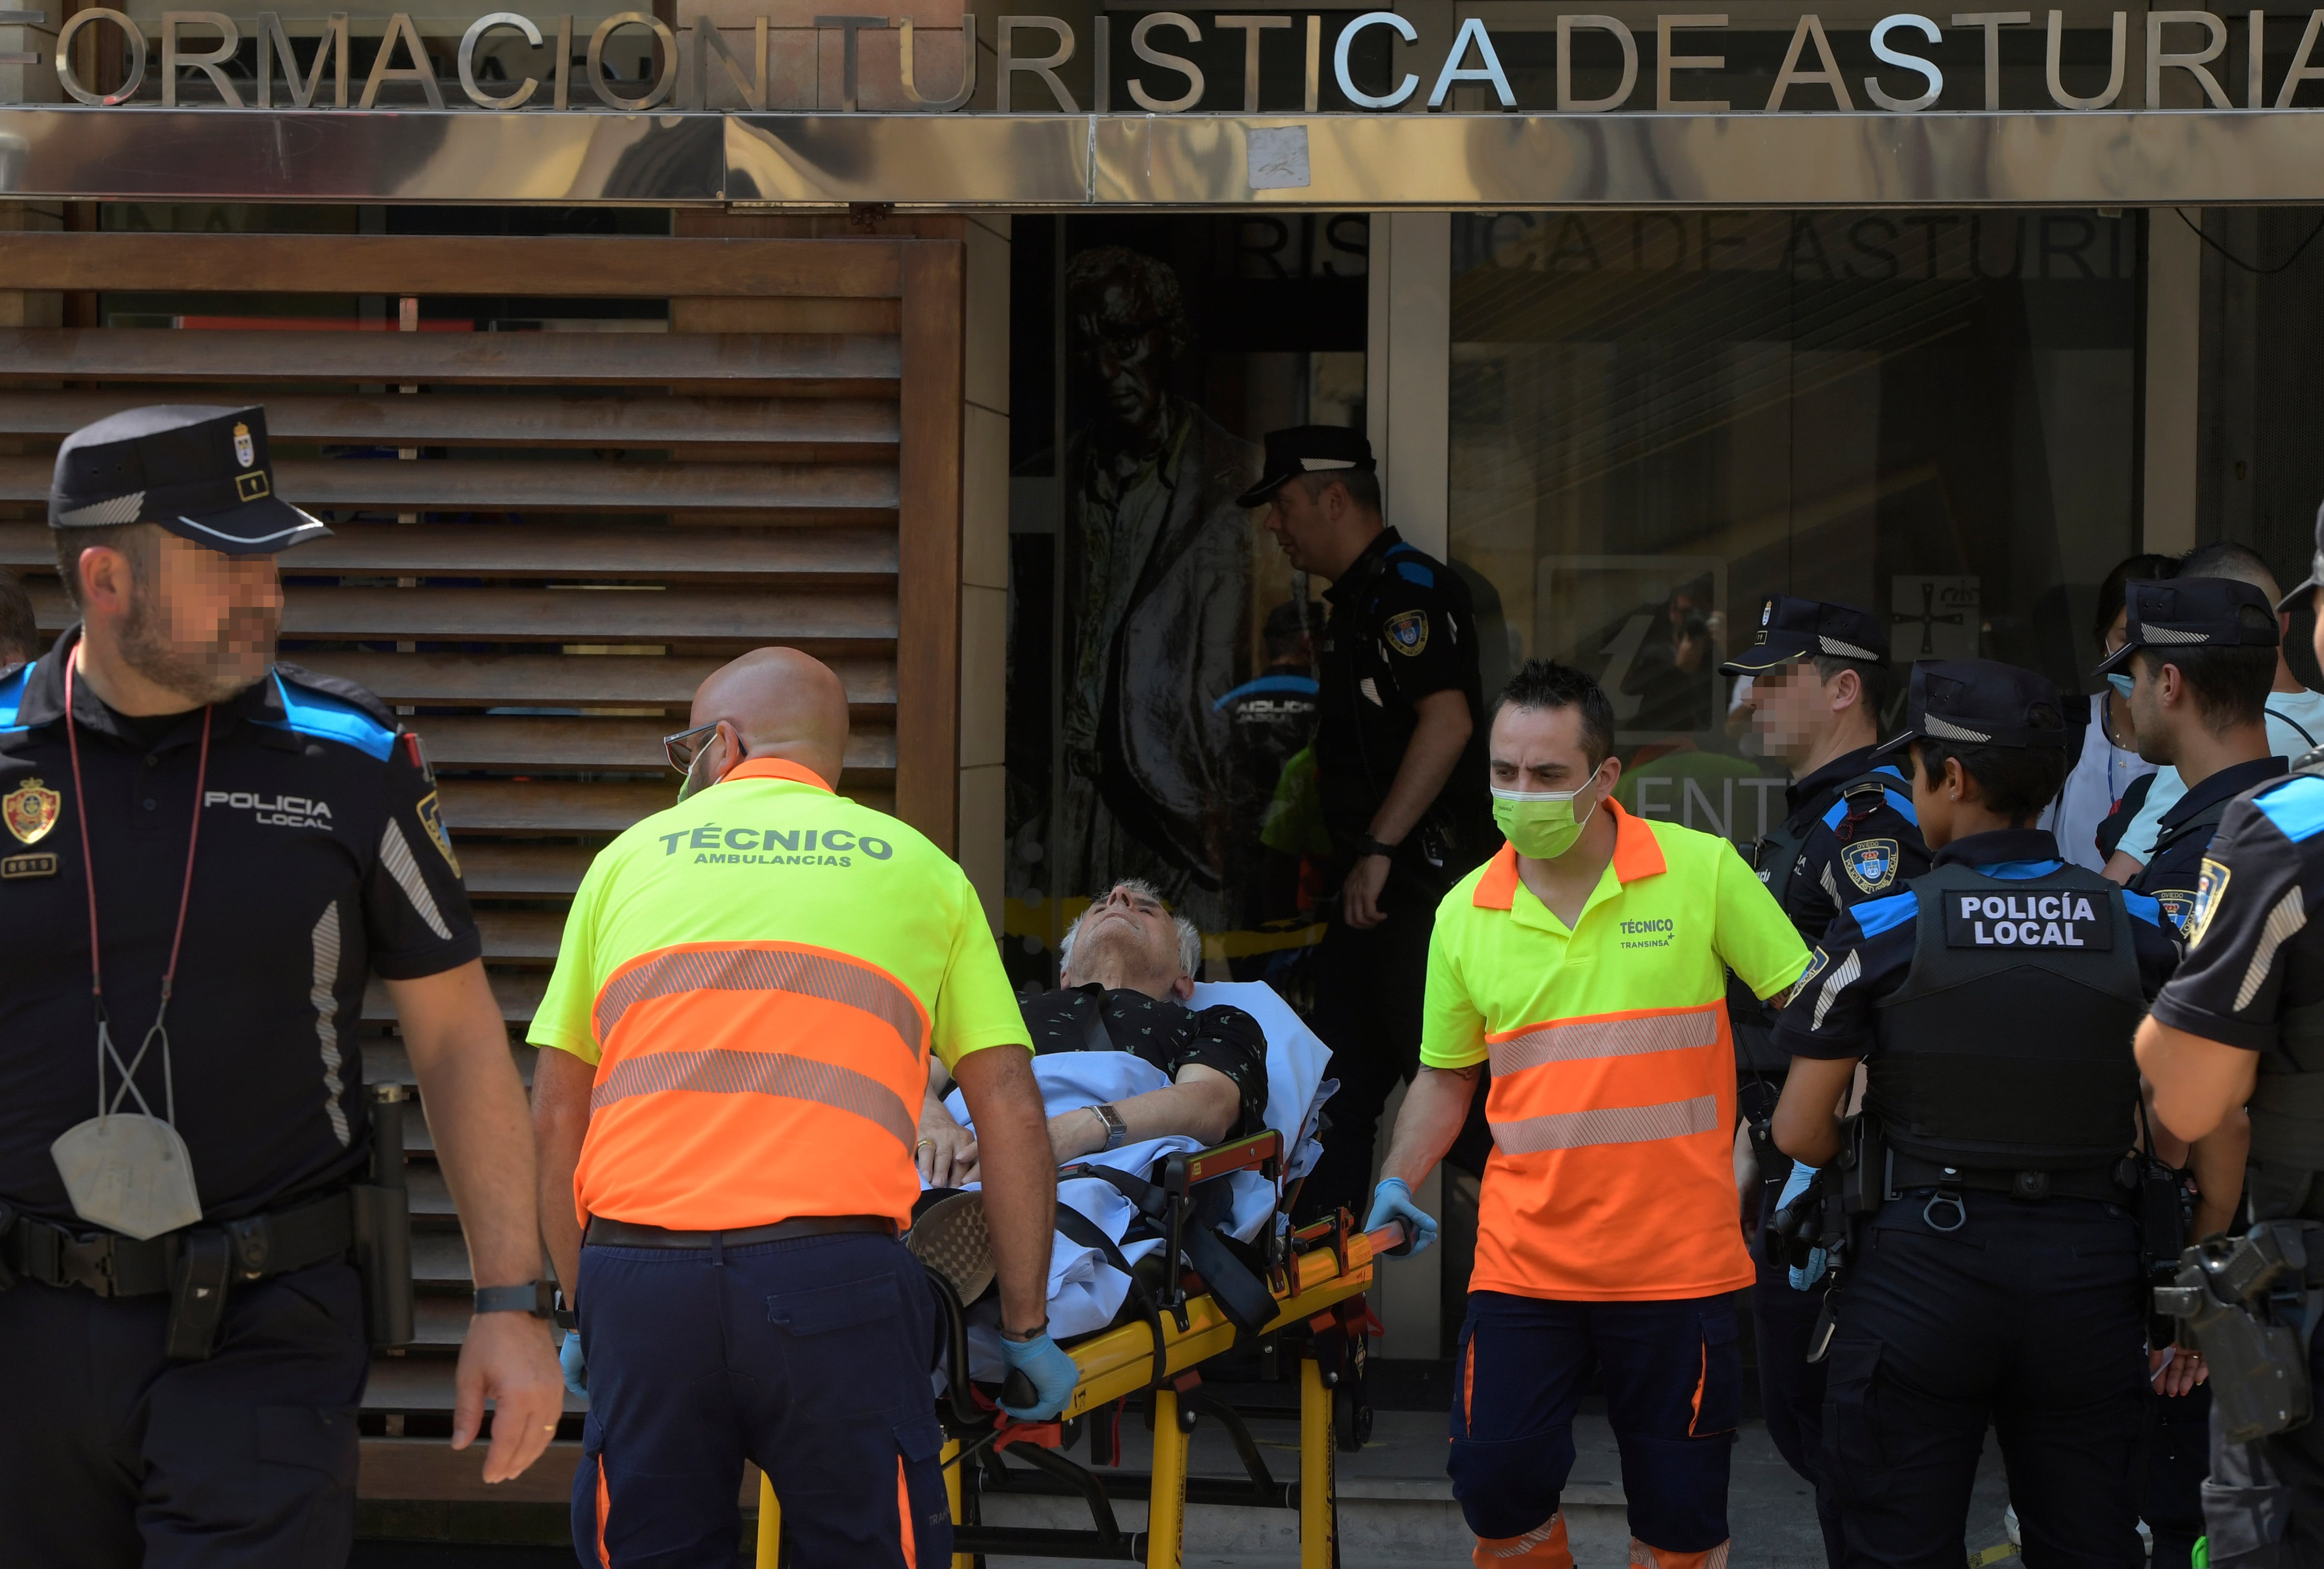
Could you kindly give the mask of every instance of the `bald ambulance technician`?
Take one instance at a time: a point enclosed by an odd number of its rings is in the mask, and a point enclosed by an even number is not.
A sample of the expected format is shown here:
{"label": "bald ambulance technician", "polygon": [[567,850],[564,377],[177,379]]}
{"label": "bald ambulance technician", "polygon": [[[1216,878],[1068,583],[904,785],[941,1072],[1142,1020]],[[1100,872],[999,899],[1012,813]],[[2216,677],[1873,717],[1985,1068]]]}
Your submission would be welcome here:
{"label": "bald ambulance technician", "polygon": [[1431,945],[1421,1068],[1398,1116],[1368,1227],[1405,1218],[1425,1245],[1436,1230],[1410,1196],[1461,1130],[1482,1064],[1492,1063],[1487,1112],[1494,1145],[1483,1182],[1476,1267],[1458,1353],[1449,1469],[1483,1569],[1526,1564],[1572,1569],[1559,1499],[1575,1457],[1571,1423],[1593,1370],[1600,1374],[1621,1456],[1635,1564],[1652,1569],[1716,1569],[1728,1554],[1727,1487],[1742,1385],[1733,1294],[1755,1278],[1737,1220],[1732,1160],[1736,1072],[1726,998],[1729,968],[1764,999],[1795,983],[1811,957],[1791,921],[1728,841],[1624,813],[1611,796],[1619,777],[1609,702],[1587,675],[1537,660],[1522,668],[1501,692],[1489,735],[1489,767],[1497,817],[1509,843],[1443,900]]}
{"label": "bald ambulance technician", "polygon": [[929,1286],[897,1235],[918,1195],[915,1122],[932,1049],[954,1075],[973,1112],[1001,1299],[1004,1354],[1039,1393],[1018,1416],[1052,1417],[1072,1393],[1075,1369],[1046,1333],[1045,1290],[1054,1214],[1053,1158],[1026,1030],[975,891],[955,863],[908,826],[835,795],[849,727],[845,693],[830,669],[795,651],[761,648],[712,674],[669,750],[688,774],[678,805],[638,824],[596,856],[579,890],[530,1040],[543,1048],[534,1081],[545,1230],[576,1314],[592,1403],[574,1493],[576,1549],[592,1565],[733,1569],[744,1458],[765,1471],[782,1506],[783,1564],[801,1569],[939,1569],[951,1549],[930,1380],[935,1329]]}

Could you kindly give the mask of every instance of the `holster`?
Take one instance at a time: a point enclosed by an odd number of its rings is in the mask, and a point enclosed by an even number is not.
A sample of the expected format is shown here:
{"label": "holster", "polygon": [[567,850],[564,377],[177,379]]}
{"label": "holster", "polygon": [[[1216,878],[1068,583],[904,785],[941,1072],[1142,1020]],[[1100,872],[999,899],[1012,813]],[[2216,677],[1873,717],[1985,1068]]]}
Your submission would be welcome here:
{"label": "holster", "polygon": [[2309,1347],[2324,1298],[2324,1224],[2301,1221],[2271,1221],[2255,1224],[2244,1238],[2214,1237],[2184,1251],[2173,1284],[2155,1290],[2155,1309],[2178,1319],[2210,1366],[2209,1382],[2222,1433],[2230,1443],[2247,1444],[2304,1426],[2313,1415]]}
{"label": "holster", "polygon": [[403,1115],[409,1091],[398,1084],[374,1084],[370,1087],[372,1129],[369,1181],[350,1187],[355,1263],[363,1283],[367,1339],[374,1347],[406,1346],[415,1339],[410,1208],[403,1158]]}
{"label": "holster", "polygon": [[171,1271],[171,1306],[164,1331],[165,1355],[172,1361],[202,1361],[211,1355],[224,1315],[232,1276],[235,1273],[232,1238],[223,1230],[202,1229],[180,1232]]}

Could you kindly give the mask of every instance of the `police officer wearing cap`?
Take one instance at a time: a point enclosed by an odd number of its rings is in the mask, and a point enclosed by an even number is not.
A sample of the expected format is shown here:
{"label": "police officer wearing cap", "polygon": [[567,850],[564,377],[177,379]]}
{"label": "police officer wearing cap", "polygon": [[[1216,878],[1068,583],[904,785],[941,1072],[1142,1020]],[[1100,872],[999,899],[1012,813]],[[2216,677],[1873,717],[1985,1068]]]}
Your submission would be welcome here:
{"label": "police officer wearing cap", "polygon": [[262,410],[169,406],[129,410],[73,433],[58,453],[49,511],[62,581],[81,618],[44,657],[0,680],[0,1557],[48,1569],[169,1564],[301,1569],[344,1561],[351,1546],[359,1406],[369,1361],[364,1282],[353,1262],[393,1215],[365,1178],[373,1127],[355,1030],[370,976],[386,983],[466,1230],[478,1298],[458,1366],[454,1446],[475,1437],[487,1399],[497,1404],[485,1480],[512,1478],[542,1452],[561,1410],[561,1385],[534,1279],[540,1257],[527,1112],[424,755],[369,692],[273,661],[282,603],[274,555],[331,531],[276,494]]}
{"label": "police officer wearing cap", "polygon": [[[1914,807],[1934,864],[1893,894],[1859,903],[1836,918],[1779,1019],[1775,1042],[1794,1057],[1773,1130],[1784,1152],[1814,1167],[1854,1223],[1845,1271],[1827,1301],[1824,1472],[1840,1507],[1848,1565],[1930,1564],[1959,1557],[1986,1426],[1997,1429],[2029,1562],[2140,1564],[2137,1455],[2147,1363],[2136,1138],[2140,1079],[2128,1046],[2144,1005],[2175,964],[2177,946],[2154,902],[2061,860],[2052,835],[2029,826],[2060,789],[2066,764],[2062,707],[2054,686],[2035,673],[1987,660],[1941,660],[1914,666],[1905,732],[1879,753],[1908,756]],[[1838,1115],[1859,1060],[1869,1075],[1862,1115],[1844,1124]]]}
{"label": "police officer wearing cap", "polygon": [[[1887,629],[1872,613],[1843,604],[1772,595],[1762,603],[1755,641],[1720,667],[1720,673],[1751,679],[1744,699],[1765,755],[1788,765],[1787,815],[1754,846],[1752,863],[1803,938],[1818,943],[1841,909],[1892,893],[1930,867],[1904,775],[1895,761],[1877,762],[1873,756],[1891,678]],[[1794,1175],[1794,1163],[1774,1146],[1769,1121],[1791,1058],[1773,1044],[1776,1011],[1730,974],[1729,1010],[1739,1074],[1738,1104],[1758,1160],[1761,1192],[1753,1309],[1759,1379],[1770,1435],[1796,1473],[1816,1481],[1824,1389],[1823,1364],[1806,1360],[1827,1283],[1820,1271],[1797,1289],[1776,1243],[1774,1212]],[[1828,1488],[1817,1482],[1817,1509],[1831,1562],[1840,1560],[1839,1517]]]}
{"label": "police officer wearing cap", "polygon": [[[2297,759],[2288,777],[2266,780],[2230,801],[2203,858],[2186,928],[2187,956],[2138,1031],[2137,1055],[2160,1122],[2181,1139],[2201,1140],[2249,1109],[2248,1235],[2239,1246],[2220,1240],[2205,1245],[2222,1260],[2273,1241],[2280,1266],[2253,1298],[2222,1304],[2273,1332],[2266,1348],[2282,1360],[2232,1367],[2209,1338],[2201,1341],[2215,1376],[2209,1475],[2201,1490],[2210,1564],[2238,1568],[2324,1563],[2324,1424],[2274,1409],[2255,1423],[2248,1409],[2230,1411],[2240,1386],[2259,1396],[2304,1385],[2310,1412],[2324,1373],[2316,1305],[2324,1279],[2324,925],[2310,918],[2324,898],[2324,749]],[[2313,573],[2276,607],[2286,612],[2315,606],[2324,587],[2324,511],[2319,512]],[[2324,619],[2315,637],[2324,653]]]}
{"label": "police officer wearing cap", "polygon": [[[2130,679],[2128,700],[2142,758],[2176,770],[2186,791],[2162,817],[2153,853],[2126,885],[2156,899],[2167,919],[2182,928],[2193,905],[2203,860],[2226,811],[2237,796],[2287,773],[2288,762],[2272,752],[2265,712],[2277,669],[2278,617],[2265,593],[2249,583],[2217,576],[2126,583],[2124,646],[2099,666],[2099,675]],[[2155,1536],[2154,1569],[2185,1564],[2203,1530],[2200,1487],[2209,1469],[2210,1392],[2200,1353],[2191,1346],[2157,1348],[2159,1397],[2143,1515]],[[2164,1134],[2159,1154],[2192,1175],[2197,1194],[2191,1232],[2199,1237],[2227,1230],[2234,1221],[2244,1177],[2249,1124],[2236,1115],[2190,1147]]]}
{"label": "police officer wearing cap", "polygon": [[1267,436],[1264,475],[1240,501],[1259,509],[1295,568],[1331,579],[1329,615],[1319,656],[1318,725],[1314,743],[1322,813],[1342,881],[1316,964],[1314,1029],[1333,1052],[1333,1136],[1301,1193],[1302,1214],[1323,1214],[1341,1204],[1360,1211],[1370,1186],[1377,1122],[1393,1086],[1416,1071],[1428,947],[1435,908],[1446,891],[1498,847],[1487,783],[1477,630],[1466,586],[1445,567],[1385,527],[1371,445],[1360,432],[1341,427],[1305,425]]}

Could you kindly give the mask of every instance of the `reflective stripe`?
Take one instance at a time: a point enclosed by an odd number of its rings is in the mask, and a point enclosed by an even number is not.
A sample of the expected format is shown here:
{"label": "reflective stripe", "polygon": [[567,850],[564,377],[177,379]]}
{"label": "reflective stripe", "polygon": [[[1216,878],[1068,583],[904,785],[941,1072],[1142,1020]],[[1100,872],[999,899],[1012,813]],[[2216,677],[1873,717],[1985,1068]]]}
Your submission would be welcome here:
{"label": "reflective stripe", "polygon": [[1502,1153],[1511,1155],[1661,1140],[1715,1131],[1720,1124],[1715,1095],[1702,1095],[1681,1101],[1624,1108],[1604,1108],[1545,1115],[1490,1124],[1494,1143]]}
{"label": "reflective stripe", "polygon": [[1536,1028],[1489,1044],[1492,1073],[1496,1078],[1549,1063],[1618,1057],[1702,1048],[1717,1043],[1721,1003],[1711,1008],[1570,1021]]}
{"label": "reflective stripe", "polygon": [[861,964],[808,950],[771,945],[708,946],[664,950],[611,977],[599,994],[594,1012],[595,1038],[602,1049],[630,1007],[650,998],[698,991],[747,991],[788,992],[840,1003],[869,1013],[890,1025],[907,1051],[918,1058],[925,1035],[925,1021],[915,998],[896,982]]}
{"label": "reflective stripe", "polygon": [[908,1150],[916,1144],[916,1122],[894,1092],[869,1076],[842,1066],[781,1053],[715,1049],[700,1051],[652,1053],[617,1063],[591,1091],[592,1116],[618,1102],[636,1097],[680,1091],[713,1094],[759,1094],[823,1104],[862,1117],[881,1126]]}

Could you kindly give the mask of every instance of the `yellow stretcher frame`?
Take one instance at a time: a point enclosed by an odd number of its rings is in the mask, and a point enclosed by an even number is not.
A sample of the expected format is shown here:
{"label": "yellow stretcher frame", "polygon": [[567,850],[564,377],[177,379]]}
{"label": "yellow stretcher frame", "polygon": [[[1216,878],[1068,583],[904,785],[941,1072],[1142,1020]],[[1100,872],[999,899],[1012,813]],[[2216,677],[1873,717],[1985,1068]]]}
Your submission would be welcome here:
{"label": "yellow stretcher frame", "polygon": [[[1068,1420],[1151,1387],[1154,1390],[1154,1453],[1147,1537],[1146,1569],[1181,1569],[1191,1415],[1182,1421],[1177,1389],[1166,1381],[1156,1387],[1153,1331],[1142,1321],[1108,1330],[1066,1347],[1081,1372],[1077,1388],[1057,1419]],[[1405,1241],[1400,1223],[1370,1233],[1355,1230],[1342,1219],[1298,1232],[1275,1295],[1278,1311],[1259,1334],[1271,1334],[1318,1319],[1372,1285],[1375,1258]],[[1301,1569],[1333,1569],[1336,1564],[1335,1457],[1332,1390],[1319,1361],[1311,1354],[1300,1357],[1299,1536]],[[1167,1311],[1161,1315],[1167,1380],[1235,1345],[1236,1329],[1211,1295],[1187,1299],[1184,1331]],[[756,1569],[779,1569],[779,1507],[770,1483],[761,1475]],[[953,1525],[962,1525],[961,1442],[951,1437],[942,1451]],[[954,1555],[951,1569],[973,1569],[970,1555]]]}

